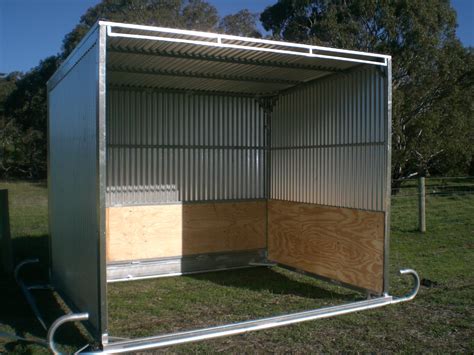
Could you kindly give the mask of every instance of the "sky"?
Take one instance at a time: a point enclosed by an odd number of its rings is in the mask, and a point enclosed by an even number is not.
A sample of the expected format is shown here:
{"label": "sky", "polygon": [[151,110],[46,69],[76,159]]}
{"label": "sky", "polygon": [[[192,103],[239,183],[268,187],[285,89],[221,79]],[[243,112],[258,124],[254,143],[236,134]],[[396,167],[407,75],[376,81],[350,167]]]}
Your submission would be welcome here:
{"label": "sky", "polygon": [[[0,73],[8,73],[12,71],[26,71],[39,64],[40,59],[59,53],[64,36],[74,28],[88,8],[98,3],[100,0],[0,0]],[[458,14],[458,35],[465,46],[474,46],[474,0],[452,0],[452,4]],[[275,0],[207,0],[217,8],[221,16],[239,11],[240,9],[247,8],[252,12],[261,12],[268,6],[276,2]]]}

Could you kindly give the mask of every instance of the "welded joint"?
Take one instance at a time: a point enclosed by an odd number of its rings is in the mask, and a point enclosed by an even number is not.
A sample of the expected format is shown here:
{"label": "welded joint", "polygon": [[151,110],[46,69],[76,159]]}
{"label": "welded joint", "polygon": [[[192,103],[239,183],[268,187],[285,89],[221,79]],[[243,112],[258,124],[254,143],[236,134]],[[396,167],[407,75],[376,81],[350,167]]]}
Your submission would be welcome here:
{"label": "welded joint", "polygon": [[279,95],[272,95],[270,96],[257,96],[256,99],[257,102],[267,116],[271,115],[273,113],[273,109],[277,102],[279,98]]}
{"label": "welded joint", "polygon": [[51,351],[55,354],[61,354],[61,351],[58,350],[54,341],[54,337],[56,332],[60,326],[66,323],[71,322],[81,321],[88,320],[90,314],[86,313],[70,313],[59,318],[55,320],[49,329],[48,328],[47,339],[48,345]]}

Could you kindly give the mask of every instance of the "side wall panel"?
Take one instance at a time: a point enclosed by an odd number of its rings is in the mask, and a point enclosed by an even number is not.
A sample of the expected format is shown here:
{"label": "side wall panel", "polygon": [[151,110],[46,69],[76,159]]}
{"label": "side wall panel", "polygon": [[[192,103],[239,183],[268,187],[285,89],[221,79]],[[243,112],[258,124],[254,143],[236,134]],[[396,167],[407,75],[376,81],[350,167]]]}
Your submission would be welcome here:
{"label": "side wall panel", "polygon": [[376,293],[382,293],[383,277],[384,213],[336,207],[331,207],[295,202],[270,200],[268,204],[269,212],[269,233],[268,250],[269,258],[285,265],[357,287],[370,290]]}
{"label": "side wall panel", "polygon": [[105,312],[101,303],[101,282],[99,274],[101,252],[99,244],[101,225],[98,208],[99,195],[98,178],[98,107],[99,45],[97,39],[90,49],[84,49],[84,53],[73,67],[56,85],[49,93],[49,205],[51,244],[51,274],[53,284],[70,306],[81,312],[89,312],[89,325],[95,337],[99,340],[106,326],[103,316]]}
{"label": "side wall panel", "polygon": [[383,291],[385,218],[387,203],[387,145],[387,81],[384,73],[373,67],[361,67],[346,73],[329,77],[289,92],[281,96],[276,104],[272,118],[270,199],[268,217],[269,233],[268,240],[269,258],[279,263],[379,293]]}
{"label": "side wall panel", "polygon": [[274,199],[377,211],[384,211],[386,193],[386,142],[385,138],[386,126],[386,78],[375,68],[369,67],[355,70],[347,74],[332,76],[283,95],[276,104],[272,118],[272,165],[270,198]]}

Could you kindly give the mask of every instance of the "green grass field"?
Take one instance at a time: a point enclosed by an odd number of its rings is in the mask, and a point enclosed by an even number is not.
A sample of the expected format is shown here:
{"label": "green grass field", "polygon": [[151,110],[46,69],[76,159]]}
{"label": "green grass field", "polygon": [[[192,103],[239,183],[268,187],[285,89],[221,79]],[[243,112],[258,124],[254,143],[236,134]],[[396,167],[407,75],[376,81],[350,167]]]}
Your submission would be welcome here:
{"label": "green grass field", "polygon": [[[181,353],[196,352],[230,352],[234,353],[265,352],[428,352],[474,352],[474,195],[429,196],[427,203],[427,234],[417,233],[417,210],[416,199],[408,197],[396,197],[392,200],[391,271],[391,293],[399,295],[409,290],[410,282],[397,276],[396,271],[404,266],[416,269],[429,287],[423,285],[415,301],[384,308],[276,329],[168,348],[160,351]],[[108,284],[110,334],[114,336],[141,336],[213,325],[279,314],[286,312],[344,303],[365,297],[359,293],[276,268],[272,269],[258,268],[143,281]],[[44,262],[41,270],[28,276],[32,279],[44,277],[47,260],[47,233],[46,188],[43,183],[0,183],[0,188],[9,188],[11,223],[16,261],[31,256],[40,256]],[[3,275],[0,284],[0,352],[32,353],[47,352],[44,347],[2,337],[4,333],[45,338],[45,333],[33,316],[22,296],[12,280]],[[81,330],[68,325],[58,333],[58,339],[64,351],[71,352],[89,341]],[[36,291],[37,298],[49,323],[61,314],[57,300],[49,291]]]}

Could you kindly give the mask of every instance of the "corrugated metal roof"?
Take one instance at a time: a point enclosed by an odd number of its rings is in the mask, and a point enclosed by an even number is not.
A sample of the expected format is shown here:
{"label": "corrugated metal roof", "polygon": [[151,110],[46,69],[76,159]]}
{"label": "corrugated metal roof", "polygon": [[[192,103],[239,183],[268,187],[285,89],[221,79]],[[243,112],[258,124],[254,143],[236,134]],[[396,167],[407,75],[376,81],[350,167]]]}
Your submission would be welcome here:
{"label": "corrugated metal roof", "polygon": [[108,39],[107,69],[108,83],[112,85],[214,91],[249,94],[267,94],[290,88],[309,81],[337,72],[345,71],[359,65],[386,65],[388,56],[298,44],[183,30],[105,22],[99,22],[107,27]]}

